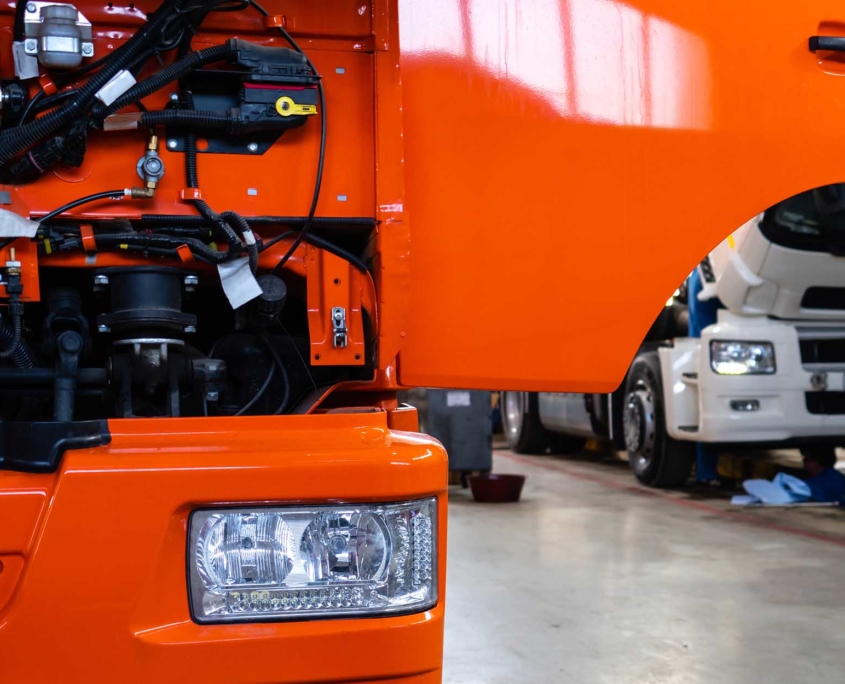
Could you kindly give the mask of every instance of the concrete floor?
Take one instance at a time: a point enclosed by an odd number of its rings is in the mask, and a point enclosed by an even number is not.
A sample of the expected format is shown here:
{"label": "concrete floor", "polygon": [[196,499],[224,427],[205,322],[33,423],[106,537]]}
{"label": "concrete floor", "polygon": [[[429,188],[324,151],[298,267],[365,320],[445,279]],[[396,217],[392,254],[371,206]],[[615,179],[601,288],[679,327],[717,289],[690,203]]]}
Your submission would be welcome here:
{"label": "concrete floor", "polygon": [[631,683],[810,684],[843,680],[845,665],[845,513],[835,509],[736,511],[725,500],[697,499],[687,494],[653,492],[637,487],[626,465],[519,456],[497,451],[493,470],[529,475],[520,504],[486,505],[473,503],[468,492],[451,489],[444,683],[449,684]]}

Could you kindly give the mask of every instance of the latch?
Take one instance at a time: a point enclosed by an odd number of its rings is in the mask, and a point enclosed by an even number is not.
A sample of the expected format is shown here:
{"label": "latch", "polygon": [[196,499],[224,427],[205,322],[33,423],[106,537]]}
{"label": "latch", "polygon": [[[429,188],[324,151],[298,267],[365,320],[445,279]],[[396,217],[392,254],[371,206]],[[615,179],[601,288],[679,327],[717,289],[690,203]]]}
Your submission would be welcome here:
{"label": "latch", "polygon": [[332,307],[332,319],[333,347],[342,349],[346,347],[348,342],[346,322],[346,309],[342,307]]}

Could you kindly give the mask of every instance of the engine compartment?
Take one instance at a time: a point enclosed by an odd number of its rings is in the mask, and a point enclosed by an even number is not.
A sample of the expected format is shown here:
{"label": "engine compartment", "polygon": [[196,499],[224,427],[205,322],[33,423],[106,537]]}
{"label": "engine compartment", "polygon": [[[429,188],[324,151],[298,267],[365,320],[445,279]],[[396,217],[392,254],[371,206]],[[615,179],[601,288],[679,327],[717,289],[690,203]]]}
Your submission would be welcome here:
{"label": "engine compartment", "polygon": [[323,11],[307,2],[286,1],[169,0],[142,8],[40,2],[18,3],[14,14],[0,14],[0,66],[2,101],[0,158],[0,439],[29,445],[23,434],[87,435],[109,418],[269,415],[309,412],[329,389],[343,382],[373,380],[378,329],[373,263],[376,250],[374,92],[373,56],[365,50],[374,19],[349,2],[349,13]]}

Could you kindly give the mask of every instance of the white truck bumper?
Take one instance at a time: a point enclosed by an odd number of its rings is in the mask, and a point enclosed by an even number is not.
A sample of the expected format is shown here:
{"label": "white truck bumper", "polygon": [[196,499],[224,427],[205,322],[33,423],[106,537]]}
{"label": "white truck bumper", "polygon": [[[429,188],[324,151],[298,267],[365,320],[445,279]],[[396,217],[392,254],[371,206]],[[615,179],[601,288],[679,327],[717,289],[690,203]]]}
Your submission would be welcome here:
{"label": "white truck bumper", "polygon": [[[820,408],[817,395],[808,401],[808,393],[826,391],[833,400],[845,389],[845,375],[841,366],[824,369],[802,365],[798,329],[794,324],[763,318],[743,318],[720,311],[720,322],[703,330],[702,339],[678,338],[674,347],[659,350],[665,391],[667,432],[675,439],[705,442],[749,442],[764,443],[841,438],[845,446],[845,405],[841,414],[835,401],[824,401]],[[740,340],[772,342],[775,346],[776,372],[769,375],[718,375],[710,366],[709,344],[711,340]],[[827,390],[817,389],[822,378]],[[841,331],[845,343],[845,327]]]}

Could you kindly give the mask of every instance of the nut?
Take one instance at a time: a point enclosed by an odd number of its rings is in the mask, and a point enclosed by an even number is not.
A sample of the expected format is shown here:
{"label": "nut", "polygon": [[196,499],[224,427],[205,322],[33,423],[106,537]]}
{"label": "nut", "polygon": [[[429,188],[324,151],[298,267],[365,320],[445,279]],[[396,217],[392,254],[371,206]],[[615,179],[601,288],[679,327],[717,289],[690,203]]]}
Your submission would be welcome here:
{"label": "nut", "polygon": [[97,329],[99,333],[108,333],[112,330],[106,325],[99,325]]}
{"label": "nut", "polygon": [[258,144],[254,142],[252,142],[247,145],[248,150],[253,153],[258,151]]}
{"label": "nut", "polygon": [[186,334],[196,333],[196,328],[195,326],[189,325],[190,326],[185,326],[183,330]]}
{"label": "nut", "polygon": [[104,286],[108,285],[109,281],[108,276],[104,275],[95,275],[94,278],[94,285],[100,286]]}

